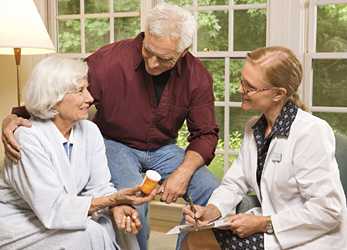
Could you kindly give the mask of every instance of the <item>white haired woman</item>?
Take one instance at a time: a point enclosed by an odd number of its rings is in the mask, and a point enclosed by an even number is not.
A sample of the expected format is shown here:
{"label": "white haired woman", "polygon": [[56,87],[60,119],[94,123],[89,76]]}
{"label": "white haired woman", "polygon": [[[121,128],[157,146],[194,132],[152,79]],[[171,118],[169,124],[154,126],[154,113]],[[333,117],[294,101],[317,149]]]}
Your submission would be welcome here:
{"label": "white haired woman", "polygon": [[[248,54],[242,72],[241,88],[242,106],[244,110],[255,110],[262,113],[260,118],[249,122],[246,126],[245,134],[238,158],[226,174],[221,184],[213,193],[206,207],[196,206],[198,212],[194,214],[188,207],[184,209],[187,221],[193,224],[196,217],[201,224],[230,214],[228,230],[215,230],[214,235],[210,232],[209,237],[218,240],[217,249],[250,249],[254,250],[265,249],[288,249],[303,250],[312,249],[347,250],[347,217],[346,202],[335,157],[335,141],[333,132],[328,123],[304,111],[296,92],[302,80],[302,68],[300,62],[290,50],[282,47],[270,47],[257,49]],[[236,206],[249,191],[255,191],[261,206],[260,214],[235,214]],[[186,241],[186,249],[195,249],[202,235],[192,233]],[[203,235],[209,235],[204,231]]]}
{"label": "white haired woman", "polygon": [[[137,211],[131,206],[147,202],[155,196],[155,189],[150,195],[143,197],[137,197],[138,187],[117,191],[110,181],[110,174],[107,164],[103,139],[99,130],[94,123],[86,120],[89,108],[93,100],[87,89],[88,85],[86,78],[88,67],[84,62],[57,56],[52,56],[41,61],[35,68],[27,85],[25,100],[26,108],[31,115],[32,128],[20,127],[15,131],[15,136],[21,146],[21,159],[17,162],[7,161],[1,174],[0,183],[0,226],[2,233],[0,244],[0,249],[108,249],[119,249],[116,239],[114,226],[136,235],[141,226]],[[135,235],[132,240],[137,244]]]}

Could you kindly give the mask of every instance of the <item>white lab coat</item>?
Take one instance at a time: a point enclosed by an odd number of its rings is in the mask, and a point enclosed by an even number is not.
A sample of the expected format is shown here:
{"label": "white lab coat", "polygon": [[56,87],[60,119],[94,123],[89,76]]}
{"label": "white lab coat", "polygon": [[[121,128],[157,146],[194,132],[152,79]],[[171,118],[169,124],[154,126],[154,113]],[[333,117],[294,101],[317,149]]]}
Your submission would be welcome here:
{"label": "white lab coat", "polygon": [[87,215],[93,197],[106,195],[116,191],[110,180],[111,176],[107,165],[104,142],[100,132],[94,123],[84,120],[77,123],[74,127],[68,142],[73,143],[70,161],[62,145],[66,140],[52,121],[37,121],[33,120],[31,128],[19,127],[14,134],[21,147],[21,159],[18,165],[8,161],[1,174],[0,183],[0,226],[2,233],[0,237],[0,249],[115,249],[117,245],[113,226],[108,214],[104,214],[100,220],[96,222]]}
{"label": "white lab coat", "polygon": [[347,218],[346,201],[339,175],[339,171],[335,157],[335,140],[332,129],[326,122],[300,109],[290,129],[290,134],[288,138],[274,138],[271,142],[265,162],[261,182],[261,191],[259,190],[256,179],[257,159],[257,150],[251,125],[247,125],[244,138],[238,158],[227,172],[220,186],[215,190],[208,202],[218,207],[223,216],[234,212],[237,205],[248,191],[254,191],[261,203],[263,216],[271,216],[275,234],[271,235],[265,234],[264,244],[266,250],[290,249],[301,250],[347,250]]}

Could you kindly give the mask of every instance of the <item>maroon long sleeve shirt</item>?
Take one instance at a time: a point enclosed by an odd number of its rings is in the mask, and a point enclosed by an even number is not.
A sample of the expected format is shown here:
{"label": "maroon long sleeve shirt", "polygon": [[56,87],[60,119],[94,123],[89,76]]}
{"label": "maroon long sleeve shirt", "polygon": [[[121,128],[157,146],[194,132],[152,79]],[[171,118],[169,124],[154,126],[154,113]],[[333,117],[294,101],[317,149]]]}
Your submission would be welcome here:
{"label": "maroon long sleeve shirt", "polygon": [[140,33],[136,38],[121,41],[110,44],[100,49],[86,59],[89,67],[88,78],[90,91],[95,100],[97,112],[94,120],[104,136],[140,150],[155,150],[176,140],[178,132],[186,119],[190,134],[188,138],[189,144],[187,149],[199,153],[208,165],[213,158],[218,138],[218,128],[216,124],[214,113],[214,103],[212,78],[199,60],[189,53],[178,61],[173,69],[162,93],[159,104],[156,99],[152,76],[147,73],[145,69],[141,51],[144,34]]}

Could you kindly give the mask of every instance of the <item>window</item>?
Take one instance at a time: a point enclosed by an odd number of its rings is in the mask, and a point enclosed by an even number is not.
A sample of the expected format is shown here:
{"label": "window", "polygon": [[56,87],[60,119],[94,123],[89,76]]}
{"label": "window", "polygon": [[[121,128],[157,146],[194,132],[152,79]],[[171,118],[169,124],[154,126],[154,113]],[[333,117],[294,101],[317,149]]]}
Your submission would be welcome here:
{"label": "window", "polygon": [[[238,91],[241,69],[247,52],[255,48],[269,45],[278,44],[292,48],[303,62],[304,68],[304,79],[301,92],[304,102],[315,115],[327,120],[335,132],[347,135],[347,79],[345,75],[347,71],[347,0],[304,0],[298,1],[286,0],[278,1],[256,0],[165,0],[186,8],[197,18],[198,26],[191,52],[200,58],[213,77],[214,81],[215,107],[217,121],[220,128],[219,141],[215,158],[209,167],[219,178],[231,164],[238,152],[242,140],[244,124],[252,116],[257,114],[241,111]],[[163,0],[55,0],[51,11],[55,20],[51,29],[59,48],[59,52],[71,54],[82,57],[99,47],[110,42],[135,36],[140,30],[142,19],[140,14]],[[178,144],[183,147],[187,146],[188,127],[184,126],[179,133]]]}
{"label": "window", "polygon": [[[243,131],[245,122],[256,113],[243,112],[240,107],[240,97],[238,92],[240,77],[240,72],[247,52],[256,48],[266,46],[267,36],[267,7],[267,0],[169,0],[168,2],[184,7],[192,12],[195,16],[198,23],[198,27],[193,46],[192,53],[200,58],[212,76],[214,81],[215,109],[216,117],[220,130],[216,156],[209,168],[217,177],[221,178],[236,156],[240,146],[243,135]],[[178,141],[179,145],[183,147],[187,146],[186,138],[188,134],[186,126],[180,131]]]}
{"label": "window", "polygon": [[93,52],[98,48],[106,44],[114,41],[132,37],[139,33],[140,29],[140,17],[141,1],[135,0],[55,0],[56,21],[58,52],[63,53],[83,54]]}
{"label": "window", "polygon": [[346,75],[347,69],[347,0],[311,0],[309,8],[309,17],[308,52],[306,55],[307,64],[305,70],[306,77],[305,96],[305,101],[314,115],[318,116],[327,121],[336,133],[347,135],[347,79]]}

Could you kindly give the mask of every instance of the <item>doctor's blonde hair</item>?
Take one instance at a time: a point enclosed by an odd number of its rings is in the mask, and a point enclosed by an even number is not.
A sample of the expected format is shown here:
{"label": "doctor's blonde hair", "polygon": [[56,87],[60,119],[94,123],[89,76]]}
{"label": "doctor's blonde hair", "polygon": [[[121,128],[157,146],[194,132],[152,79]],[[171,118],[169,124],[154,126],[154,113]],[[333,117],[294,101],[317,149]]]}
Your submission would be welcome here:
{"label": "doctor's blonde hair", "polygon": [[292,100],[298,107],[304,110],[308,110],[304,104],[300,99],[297,91],[301,83],[303,75],[303,71],[302,66],[300,62],[295,55],[290,49],[283,47],[275,46],[271,47],[258,48],[247,54],[246,61],[259,66],[262,70],[265,76],[266,81],[273,86],[283,88],[287,90],[287,95],[288,99]]}

